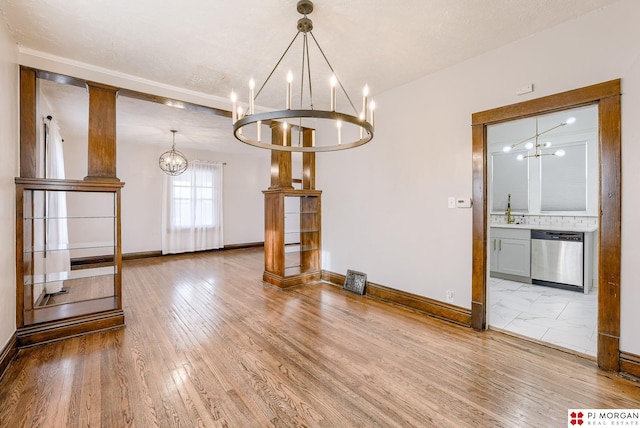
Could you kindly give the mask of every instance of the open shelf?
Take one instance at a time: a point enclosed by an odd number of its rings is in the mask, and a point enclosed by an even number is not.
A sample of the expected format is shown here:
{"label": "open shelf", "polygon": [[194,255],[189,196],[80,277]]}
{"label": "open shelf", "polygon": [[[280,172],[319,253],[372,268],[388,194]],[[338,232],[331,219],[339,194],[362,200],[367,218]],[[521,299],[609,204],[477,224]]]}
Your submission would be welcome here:
{"label": "open shelf", "polygon": [[321,229],[321,192],[316,190],[277,189],[265,191],[265,227],[270,233],[265,233],[265,272],[263,279],[271,284],[284,288],[315,280],[320,279]]}
{"label": "open shelf", "polygon": [[[55,340],[67,335],[124,323],[121,296],[120,192],[124,183],[112,181],[66,180],[55,180],[16,178],[17,286],[17,313],[18,337],[22,347],[44,340]],[[85,269],[72,269],[72,259],[99,257],[105,261],[99,266],[91,266]]]}

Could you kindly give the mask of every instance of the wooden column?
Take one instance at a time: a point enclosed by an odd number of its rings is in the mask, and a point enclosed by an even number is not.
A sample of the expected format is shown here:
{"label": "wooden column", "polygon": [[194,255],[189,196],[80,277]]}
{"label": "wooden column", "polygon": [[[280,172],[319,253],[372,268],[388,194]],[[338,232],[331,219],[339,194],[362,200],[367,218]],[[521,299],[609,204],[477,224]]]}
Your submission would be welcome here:
{"label": "wooden column", "polygon": [[[302,188],[305,190],[315,190],[315,153],[311,152],[303,152],[302,157],[303,168],[302,175]],[[315,143],[315,130],[307,128],[303,128],[303,147],[312,147]]]}
{"label": "wooden column", "polygon": [[281,192],[269,192],[265,191],[265,244],[264,248],[265,262],[265,272],[281,277],[284,277],[284,255],[284,198]]}
{"label": "wooden column", "polygon": [[[273,190],[278,189],[293,189],[292,182],[292,169],[291,152],[271,150],[271,184],[269,189]],[[291,145],[291,127],[287,128],[286,132],[284,131],[281,123],[277,122],[271,122],[272,138],[272,144],[283,145]]]}
{"label": "wooden column", "polygon": [[601,213],[600,222],[598,301],[598,364],[600,368],[607,371],[618,372],[620,368],[619,364],[620,320],[621,222],[621,104],[618,81],[618,94],[599,100],[600,156],[601,169],[600,204]]}
{"label": "wooden column", "polygon": [[93,82],[87,82],[89,93],[89,121],[88,144],[88,174],[85,180],[119,180],[116,175],[116,97],[118,88]]}
{"label": "wooden column", "polygon": [[20,177],[25,178],[36,178],[36,118],[37,96],[37,81],[36,70],[21,66],[20,69]]}
{"label": "wooden column", "polygon": [[487,183],[486,133],[486,125],[481,123],[472,125],[472,160],[473,182],[473,219],[472,228],[473,232],[472,249],[473,268],[472,273],[472,288],[471,327],[480,332],[486,328],[486,309],[487,285],[486,281],[487,257],[487,219],[485,214],[487,210],[487,189],[485,183]]}

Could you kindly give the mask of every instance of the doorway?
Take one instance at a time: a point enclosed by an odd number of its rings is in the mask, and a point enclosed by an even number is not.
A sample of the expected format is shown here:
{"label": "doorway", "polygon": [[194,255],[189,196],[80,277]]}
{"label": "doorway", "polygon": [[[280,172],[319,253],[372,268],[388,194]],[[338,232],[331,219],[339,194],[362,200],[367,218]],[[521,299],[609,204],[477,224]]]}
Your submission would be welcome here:
{"label": "doorway", "polygon": [[599,197],[598,126],[598,105],[590,105],[567,110],[489,125],[487,129],[488,170],[489,267],[487,327],[594,357],[597,353],[597,269],[596,254]]}
{"label": "doorway", "polygon": [[600,368],[607,371],[619,371],[620,297],[621,171],[620,167],[621,119],[620,109],[621,81],[618,79],[550,96],[472,114],[473,188],[474,205],[473,210],[472,304],[472,328],[483,331],[487,326],[487,290],[488,274],[487,270],[488,238],[488,173],[487,126],[505,122],[592,104],[598,105],[598,127],[600,135],[600,170],[598,224],[598,310],[597,361]]}

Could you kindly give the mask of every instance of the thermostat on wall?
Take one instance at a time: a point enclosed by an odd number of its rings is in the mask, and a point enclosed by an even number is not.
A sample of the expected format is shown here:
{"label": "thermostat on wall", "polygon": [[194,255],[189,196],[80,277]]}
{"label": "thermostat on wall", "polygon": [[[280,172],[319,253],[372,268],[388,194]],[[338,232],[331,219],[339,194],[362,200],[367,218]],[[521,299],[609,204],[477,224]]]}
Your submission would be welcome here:
{"label": "thermostat on wall", "polygon": [[472,202],[471,198],[456,198],[456,207],[459,208],[469,208],[472,206]]}

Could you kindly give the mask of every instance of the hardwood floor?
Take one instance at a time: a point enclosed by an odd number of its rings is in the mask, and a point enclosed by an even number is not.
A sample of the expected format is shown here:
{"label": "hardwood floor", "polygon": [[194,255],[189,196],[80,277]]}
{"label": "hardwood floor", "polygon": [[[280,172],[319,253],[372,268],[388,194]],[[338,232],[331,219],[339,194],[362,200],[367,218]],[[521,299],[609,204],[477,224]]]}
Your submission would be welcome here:
{"label": "hardwood floor", "polygon": [[504,427],[519,426],[565,426],[568,408],[640,408],[640,384],[598,370],[592,361],[490,331],[482,333],[341,290],[326,283],[283,291],[262,283],[263,253],[259,248],[132,261],[124,264],[123,291],[127,328],[99,333],[21,351],[0,382],[0,427],[151,426],[226,426],[230,427],[301,426],[351,427],[398,426]]}

